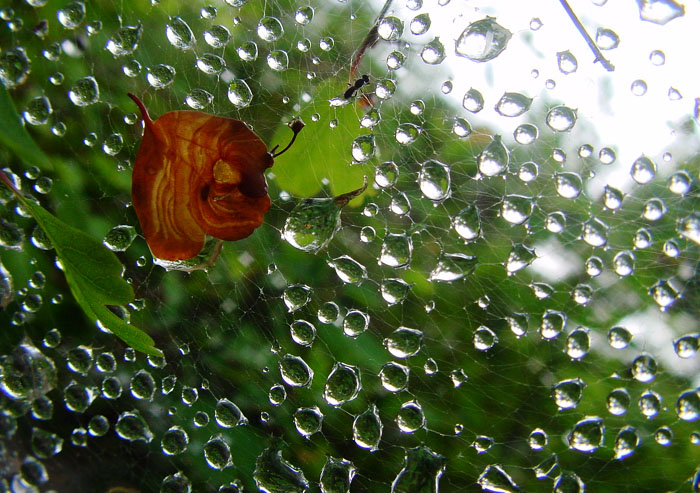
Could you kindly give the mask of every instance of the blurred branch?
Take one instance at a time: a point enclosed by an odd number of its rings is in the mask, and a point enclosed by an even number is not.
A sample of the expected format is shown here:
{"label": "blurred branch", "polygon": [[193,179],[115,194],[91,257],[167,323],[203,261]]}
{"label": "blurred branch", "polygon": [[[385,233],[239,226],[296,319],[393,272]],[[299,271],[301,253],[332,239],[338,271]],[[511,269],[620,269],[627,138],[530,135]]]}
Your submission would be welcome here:
{"label": "blurred branch", "polygon": [[599,48],[595,43],[588,33],[585,28],[571,8],[567,1],[568,0],[560,0],[560,2],[575,25],[578,30],[584,38],[586,42],[593,52],[595,56],[594,62],[600,62],[607,71],[614,71],[614,67],[610,61],[606,59]]}

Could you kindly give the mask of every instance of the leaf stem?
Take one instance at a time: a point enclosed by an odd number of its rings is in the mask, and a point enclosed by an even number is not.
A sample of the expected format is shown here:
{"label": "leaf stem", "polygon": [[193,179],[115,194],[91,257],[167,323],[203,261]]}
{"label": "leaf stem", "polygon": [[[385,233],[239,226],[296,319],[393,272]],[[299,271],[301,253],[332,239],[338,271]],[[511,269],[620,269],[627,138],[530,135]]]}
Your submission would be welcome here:
{"label": "leaf stem", "polygon": [[614,66],[610,61],[606,59],[599,48],[595,43],[588,33],[585,28],[571,8],[567,1],[568,0],[560,0],[560,2],[574,24],[586,42],[593,52],[595,56],[594,62],[600,62],[607,71],[614,71]]}

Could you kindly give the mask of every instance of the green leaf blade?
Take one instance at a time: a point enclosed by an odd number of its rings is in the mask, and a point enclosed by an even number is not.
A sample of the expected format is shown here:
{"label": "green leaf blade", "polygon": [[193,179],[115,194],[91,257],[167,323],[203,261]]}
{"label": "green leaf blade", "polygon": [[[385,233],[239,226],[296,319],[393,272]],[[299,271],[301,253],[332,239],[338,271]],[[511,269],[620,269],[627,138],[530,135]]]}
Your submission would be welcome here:
{"label": "green leaf blade", "polygon": [[0,116],[0,143],[12,150],[22,161],[28,164],[33,165],[45,170],[53,170],[53,165],[41,148],[36,143],[32,138],[24,126],[20,123],[21,119],[7,90],[1,83],[0,85]]}

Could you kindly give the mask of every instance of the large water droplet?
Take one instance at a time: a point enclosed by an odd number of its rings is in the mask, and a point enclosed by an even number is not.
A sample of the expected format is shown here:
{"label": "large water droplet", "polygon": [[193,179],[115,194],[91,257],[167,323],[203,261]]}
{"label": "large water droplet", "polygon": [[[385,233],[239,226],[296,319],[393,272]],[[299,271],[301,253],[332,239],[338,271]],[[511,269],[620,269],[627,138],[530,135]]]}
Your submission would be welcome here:
{"label": "large water droplet", "polygon": [[356,473],[356,469],[352,462],[345,459],[340,459],[330,456],[328,456],[320,474],[320,485],[322,493],[349,493],[351,485]]}
{"label": "large water droplet", "polygon": [[372,451],[376,450],[381,439],[383,428],[376,405],[370,404],[367,410],[357,416],[353,423],[353,439],[358,446]]}
{"label": "large water droplet", "polygon": [[212,469],[218,470],[222,470],[233,465],[230,447],[221,434],[218,434],[213,436],[204,444],[203,449],[204,456],[207,463]]}
{"label": "large water droplet", "polygon": [[630,173],[633,179],[640,185],[648,183],[654,179],[656,172],[656,166],[654,162],[646,156],[642,155],[636,160],[634,162],[631,168]]}
{"label": "large water droplet", "polygon": [[177,71],[172,66],[165,64],[159,64],[149,68],[146,77],[149,84],[156,89],[163,89],[170,86],[173,82]]}
{"label": "large water droplet", "polygon": [[474,113],[478,113],[483,109],[484,105],[484,99],[481,93],[477,90],[471,87],[465,94],[462,101],[462,106],[468,111]]}
{"label": "large water droplet", "polygon": [[84,19],[86,14],[86,9],[85,4],[81,1],[73,1],[57,11],[57,17],[62,26],[67,29],[74,29],[80,25]]}
{"label": "large water droplet", "polygon": [[539,331],[542,338],[548,340],[558,337],[566,325],[567,317],[565,313],[555,310],[547,309],[542,316]]}
{"label": "large water droplet", "polygon": [[698,390],[692,389],[680,394],[676,404],[676,413],[679,419],[686,421],[697,421],[700,417],[700,394]]}
{"label": "large water droplet", "polygon": [[380,286],[380,291],[383,299],[390,305],[402,303],[409,294],[412,285],[398,278],[389,278],[383,280]]}
{"label": "large water droplet", "polygon": [[321,430],[323,420],[324,416],[320,409],[316,406],[305,408],[300,408],[296,410],[293,416],[293,420],[298,433],[307,438]]}
{"label": "large water droplet", "polygon": [[559,409],[559,410],[576,408],[583,395],[583,391],[585,387],[585,383],[579,378],[562,380],[553,387],[552,391],[552,395]]}
{"label": "large water droplet", "polygon": [[501,208],[500,212],[502,217],[511,224],[522,224],[528,220],[533,211],[534,205],[533,199],[530,197],[519,195],[506,195],[501,202]]}
{"label": "large water droplet", "polygon": [[284,35],[284,30],[280,21],[275,17],[270,16],[261,18],[257,26],[257,33],[260,38],[266,41],[270,42],[279,40]]}
{"label": "large water droplet", "polygon": [[31,61],[28,57],[23,47],[16,47],[7,50],[0,55],[0,81],[6,88],[11,89],[25,82],[31,70]]}
{"label": "large water droplet", "polygon": [[487,18],[471,23],[461,34],[457,40],[455,47],[456,54],[477,62],[485,62],[493,59],[505,50],[512,35],[510,31],[499,25],[494,18],[488,17]]}
{"label": "large water droplet", "polygon": [[16,400],[26,400],[31,401],[43,396],[55,387],[57,383],[56,369],[53,361],[36,348],[30,340],[26,338],[13,349],[11,353],[0,360],[0,367],[2,371],[0,375],[0,387],[7,397]]}
{"label": "large water droplet", "polygon": [[323,394],[324,399],[332,406],[339,406],[356,398],[362,387],[359,368],[339,362],[337,362],[334,366],[326,382]]}
{"label": "large water droplet", "polygon": [[282,378],[287,385],[294,387],[306,387],[310,386],[313,379],[314,372],[302,358],[288,354],[281,358],[279,365],[280,373]]}
{"label": "large water droplet", "polygon": [[576,71],[578,67],[577,60],[573,54],[567,50],[566,51],[557,53],[557,61],[559,69],[563,74],[568,74],[572,73]]}
{"label": "large water droplet", "polygon": [[207,107],[213,102],[214,96],[206,90],[199,88],[194,88],[188,92],[185,99],[185,103],[191,108],[197,110],[201,110]]}
{"label": "large water droplet", "polygon": [[651,22],[656,24],[663,25],[676,18],[684,15],[685,11],[684,5],[679,3],[674,0],[638,0],[637,2],[639,9],[640,18],[645,21]]}
{"label": "large water droplet", "polygon": [[534,249],[522,243],[517,243],[512,247],[505,264],[507,273],[510,275],[530,265],[537,257]]}
{"label": "large water droplet", "polygon": [[39,97],[32,99],[28,104],[23,114],[23,116],[26,122],[32,125],[42,125],[47,123],[53,111],[50,101],[46,96],[39,96]]}
{"label": "large water droplet", "polygon": [[618,388],[611,391],[606,398],[606,407],[611,414],[618,416],[625,414],[631,401],[630,395],[627,389],[623,388]]}
{"label": "large water droplet", "polygon": [[382,366],[379,374],[382,385],[386,390],[393,393],[400,392],[407,389],[410,371],[408,367],[395,362],[389,362]]}
{"label": "large water droplet", "polygon": [[505,172],[509,163],[509,151],[502,142],[500,135],[494,135],[492,140],[477,157],[477,163],[480,173],[486,176],[495,176]]}
{"label": "large water droplet", "polygon": [[602,50],[611,50],[617,48],[619,45],[620,40],[618,35],[613,30],[605,28],[598,28],[596,34],[596,45]]}
{"label": "large water droplet", "polygon": [[410,263],[413,249],[411,237],[403,233],[401,234],[387,234],[383,242],[381,249],[379,262],[392,267],[405,267]]}
{"label": "large water droplet", "polygon": [[181,427],[176,425],[168,429],[163,435],[161,441],[161,449],[164,454],[169,456],[181,454],[187,450],[189,443],[189,436],[185,430]]}
{"label": "large water droplet", "polygon": [[635,358],[632,364],[631,371],[632,377],[641,382],[649,382],[654,380],[657,369],[657,363],[654,357],[647,353],[644,353]]}
{"label": "large water droplet", "polygon": [[424,62],[431,65],[436,65],[440,64],[444,60],[446,55],[444,46],[438,36],[424,46],[420,53],[420,55]]}
{"label": "large water droplet", "polygon": [[567,436],[567,441],[570,448],[577,450],[581,452],[589,453],[593,452],[603,444],[604,434],[605,427],[603,423],[603,419],[596,416],[588,416],[577,422]]}
{"label": "large water droplet", "polygon": [[97,82],[93,76],[87,76],[77,80],[68,93],[69,98],[75,105],[83,107],[96,103],[99,99],[99,87]]}
{"label": "large water droplet", "polygon": [[105,45],[105,47],[114,57],[120,57],[132,54],[138,47],[143,30],[143,26],[140,22],[137,26],[125,26],[121,28],[111,37],[109,39]]}
{"label": "large water droplet", "polygon": [[403,359],[413,357],[421,350],[423,342],[423,332],[419,330],[406,327],[399,327],[383,341],[386,348],[394,357]]}
{"label": "large water droplet", "polygon": [[446,468],[447,459],[433,451],[424,445],[406,450],[405,454],[403,467],[392,483],[391,490],[392,493],[412,492],[431,493],[437,493],[439,490],[439,485],[440,479]]}
{"label": "large water droplet", "polygon": [[115,431],[120,438],[130,441],[143,441],[149,444],[153,437],[153,433],[152,433],[143,417],[135,411],[130,412],[123,412],[119,417],[115,426]]}
{"label": "large water droplet", "polygon": [[229,400],[224,398],[225,399],[219,399],[215,407],[215,419],[218,425],[223,428],[230,428],[247,424],[248,420],[237,405]]}
{"label": "large water droplet", "polygon": [[196,60],[195,64],[198,69],[204,73],[208,75],[218,75],[226,69],[226,63],[223,58],[217,55],[209,53],[204,53]]}
{"label": "large water droplet", "polygon": [[351,150],[353,159],[355,162],[362,163],[369,161],[374,155],[376,151],[375,137],[374,134],[367,134],[358,137],[353,141]]}
{"label": "large water droplet", "polygon": [[287,52],[283,50],[273,50],[267,55],[266,60],[269,67],[273,70],[279,72],[286,70],[288,67],[289,62],[289,58]]}
{"label": "large water droplet", "polygon": [[482,488],[485,491],[497,493],[516,493],[520,491],[520,489],[511,476],[507,474],[503,468],[499,465],[494,464],[486,467],[477,480],[477,482]]}
{"label": "large water droplet", "polygon": [[607,243],[607,238],[609,227],[599,219],[595,218],[592,218],[584,223],[582,233],[582,239],[589,245],[595,247],[604,247]]}
{"label": "large water droplet", "polygon": [[196,40],[194,35],[190,27],[182,17],[176,16],[171,18],[168,24],[166,24],[166,36],[168,40],[173,46],[182,50],[188,50],[193,48]]}
{"label": "large water droplet", "polygon": [[478,263],[478,261],[476,257],[458,253],[445,253],[440,256],[436,265],[431,272],[428,279],[429,281],[446,282],[451,282],[462,279],[472,273]]}
{"label": "large water droplet", "polygon": [[256,460],[256,465],[253,476],[257,486],[261,491],[278,492],[303,492],[307,490],[309,486],[308,482],[304,476],[302,471],[283,459],[281,450],[274,448],[266,448]]}
{"label": "large water droplet", "polygon": [[521,115],[528,111],[531,105],[533,99],[519,93],[513,93],[505,92],[500,99],[494,108],[496,112],[505,117],[516,117]]}
{"label": "large water droplet", "polygon": [[361,264],[352,258],[346,255],[334,259],[328,263],[329,266],[335,269],[336,273],[341,280],[345,283],[357,284],[367,278],[367,270],[364,265]]}
{"label": "large water droplet", "polygon": [[400,431],[404,433],[413,433],[424,427],[426,425],[426,421],[423,409],[419,402],[415,400],[411,400],[402,404],[397,416],[396,421]]}
{"label": "large water droplet", "polygon": [[577,119],[577,111],[565,106],[556,106],[547,113],[546,119],[546,123],[549,128],[556,132],[566,132],[572,129],[576,123]]}
{"label": "large water droplet", "polygon": [[418,184],[424,196],[429,199],[437,202],[441,202],[450,196],[451,188],[450,168],[445,164],[436,160],[428,160],[422,164],[418,179]]}
{"label": "large water droplet", "polygon": [[393,16],[389,16],[382,18],[377,27],[377,33],[384,41],[397,41],[403,33],[404,25],[402,20]]}
{"label": "large water droplet", "polygon": [[311,289],[308,285],[302,284],[293,284],[286,288],[283,294],[283,300],[289,312],[293,312],[303,307],[310,301],[311,295]]}

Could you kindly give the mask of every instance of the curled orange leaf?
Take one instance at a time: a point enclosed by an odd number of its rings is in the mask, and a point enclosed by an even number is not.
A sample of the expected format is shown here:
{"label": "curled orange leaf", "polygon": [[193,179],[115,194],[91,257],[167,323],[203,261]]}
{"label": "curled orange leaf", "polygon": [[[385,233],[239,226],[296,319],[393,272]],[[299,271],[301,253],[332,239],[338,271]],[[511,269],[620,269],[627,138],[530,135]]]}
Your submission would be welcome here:
{"label": "curled orange leaf", "polygon": [[[245,238],[261,225],[264,217],[271,204],[267,191],[265,172],[280,153],[269,152],[262,140],[241,121],[194,111],[169,111],[152,122],[143,103],[134,94],[127,94],[139,106],[145,126],[144,135],[134,163],[132,179],[132,202],[147,242],[154,256],[166,260],[184,260],[197,255],[203,248],[206,234],[222,240],[233,241]],[[296,128],[292,125],[295,137],[303,125],[300,121]]]}

